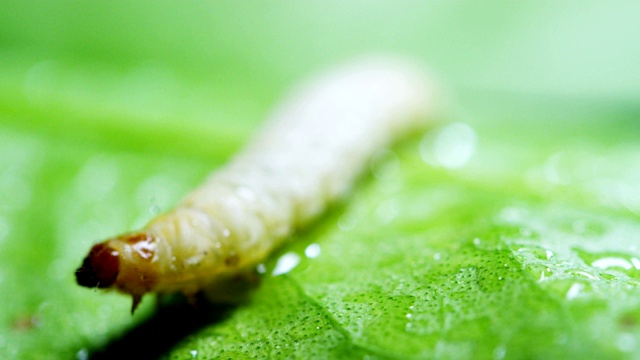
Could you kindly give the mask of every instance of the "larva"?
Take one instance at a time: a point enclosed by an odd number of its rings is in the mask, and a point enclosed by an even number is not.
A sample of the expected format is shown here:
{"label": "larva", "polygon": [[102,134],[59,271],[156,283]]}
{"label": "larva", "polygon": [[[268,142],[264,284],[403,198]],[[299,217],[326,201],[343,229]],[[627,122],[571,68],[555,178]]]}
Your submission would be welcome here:
{"label": "larva", "polygon": [[132,296],[134,310],[145,292],[166,293],[180,292],[190,296],[204,289],[218,288],[218,284],[257,265],[285,241],[293,232],[318,216],[333,202],[345,195],[374,152],[391,144],[403,136],[422,128],[433,109],[432,98],[434,86],[419,68],[399,59],[369,58],[332,70],[313,79],[296,91],[275,111],[249,145],[227,165],[211,174],[204,184],[188,195],[171,211],[154,219],[142,230],[115,237],[94,245],[75,274],[78,284],[88,287],[113,288]]}

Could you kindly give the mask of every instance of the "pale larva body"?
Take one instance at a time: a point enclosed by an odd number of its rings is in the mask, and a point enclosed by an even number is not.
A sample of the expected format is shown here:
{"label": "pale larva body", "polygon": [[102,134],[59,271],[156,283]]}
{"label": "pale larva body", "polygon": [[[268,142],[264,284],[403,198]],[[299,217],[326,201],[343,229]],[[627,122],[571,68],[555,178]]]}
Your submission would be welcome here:
{"label": "pale larva body", "polygon": [[424,127],[427,117],[432,111],[433,86],[418,68],[399,60],[372,58],[345,66],[311,80],[280,106],[249,145],[227,165],[213,173],[205,183],[188,195],[171,211],[154,219],[141,231],[114,238],[94,246],[76,275],[80,285],[105,288],[112,287],[134,296],[134,308],[142,295],[148,292],[166,293],[179,292],[191,295],[258,264],[285,241],[294,231],[318,216],[333,202],[346,194],[373,154],[405,135]]}

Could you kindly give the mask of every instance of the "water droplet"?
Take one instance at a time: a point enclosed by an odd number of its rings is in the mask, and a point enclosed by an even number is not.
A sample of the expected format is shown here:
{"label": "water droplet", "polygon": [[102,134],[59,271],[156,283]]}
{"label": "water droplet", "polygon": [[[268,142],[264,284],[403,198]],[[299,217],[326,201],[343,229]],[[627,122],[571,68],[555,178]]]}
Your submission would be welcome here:
{"label": "water droplet", "polygon": [[82,348],[84,349],[80,349],[76,354],[76,359],[79,360],[87,360],[89,357],[89,353],[88,349]]}
{"label": "water droplet", "polygon": [[440,166],[451,169],[457,169],[465,166],[474,154],[476,150],[476,144],[477,140],[475,131],[469,125],[461,123],[456,123],[448,125],[434,134],[427,134],[420,144],[420,153],[423,160],[428,164]]}
{"label": "water droplet", "polygon": [[222,230],[222,233],[225,238],[228,238],[231,234],[230,230],[226,228]]}
{"label": "water droplet", "polygon": [[273,271],[271,276],[277,276],[288,273],[292,270],[299,264],[300,260],[300,256],[292,252],[290,252],[283,255],[279,258]]}
{"label": "water droplet", "polygon": [[617,257],[605,257],[599,259],[592,262],[592,265],[601,269],[607,269],[613,267],[624,268],[622,269],[629,270],[635,267],[630,262],[625,259]]}
{"label": "water droplet", "polygon": [[582,292],[584,288],[584,284],[578,283],[573,283],[569,289],[566,294],[566,299],[571,300],[579,296],[580,296],[581,291]]}
{"label": "water droplet", "polygon": [[601,279],[597,276],[586,271],[579,269],[571,269],[566,271],[567,274],[573,275],[578,277],[585,278],[591,280],[599,280]]}
{"label": "water droplet", "polygon": [[553,274],[550,268],[548,267],[545,268],[545,269],[540,272],[540,276],[539,277],[538,282],[542,282],[544,281]]}
{"label": "water droplet", "polygon": [[198,351],[196,350],[190,350],[189,354],[190,353],[192,357],[192,358],[196,358],[198,354]]}
{"label": "water droplet", "polygon": [[606,273],[602,273],[598,275],[603,279],[608,280],[619,280],[619,277],[612,274]]}
{"label": "water droplet", "polygon": [[308,245],[305,249],[304,254],[309,258],[317,258],[321,253],[321,249],[319,244],[315,243]]}
{"label": "water droplet", "polygon": [[554,254],[551,250],[547,249],[546,248],[545,253],[548,261],[549,260],[554,256]]}
{"label": "water droplet", "polygon": [[261,263],[256,266],[256,271],[260,274],[265,274],[267,271],[266,266],[263,264]]}
{"label": "water droplet", "polygon": [[442,256],[441,253],[436,253],[433,255],[433,259],[436,261],[437,261],[441,260]]}
{"label": "water droplet", "polygon": [[522,255],[523,258],[529,260],[549,260],[548,254],[549,254],[548,250],[540,247],[534,246],[525,246],[518,248],[517,252]]}

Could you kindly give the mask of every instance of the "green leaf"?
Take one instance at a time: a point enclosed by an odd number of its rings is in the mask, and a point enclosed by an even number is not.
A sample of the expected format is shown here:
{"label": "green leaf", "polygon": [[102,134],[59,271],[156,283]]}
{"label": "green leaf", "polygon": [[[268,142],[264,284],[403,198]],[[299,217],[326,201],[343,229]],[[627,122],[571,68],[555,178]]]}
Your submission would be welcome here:
{"label": "green leaf", "polygon": [[[43,1],[41,9],[12,6],[12,12],[0,12],[0,303],[0,357],[33,359],[137,356],[175,359],[212,358],[636,358],[640,344],[640,155],[637,99],[640,88],[637,73],[628,71],[639,53],[628,41],[639,33],[623,24],[633,11],[581,4],[577,16],[572,5],[549,2],[515,6],[436,3],[414,6],[407,3],[363,7],[353,3],[326,5],[313,3],[209,6],[203,4],[123,7],[117,4],[94,5],[97,13],[78,16],[75,6]],[[385,152],[374,161],[348,197],[266,261],[260,285],[246,302],[232,306],[209,305],[195,310],[179,299],[168,299],[158,310],[150,296],[131,317],[129,297],[78,288],[72,274],[93,242],[141,226],[157,213],[167,209],[242,146],[286,85],[314,67],[378,47],[409,53],[432,64],[457,97],[449,119]],[[142,18],[152,25],[129,29],[117,23],[138,24]],[[295,266],[283,270],[281,264],[288,258]],[[580,33],[595,35],[582,43]],[[379,27],[380,16],[388,20],[387,26]]]}

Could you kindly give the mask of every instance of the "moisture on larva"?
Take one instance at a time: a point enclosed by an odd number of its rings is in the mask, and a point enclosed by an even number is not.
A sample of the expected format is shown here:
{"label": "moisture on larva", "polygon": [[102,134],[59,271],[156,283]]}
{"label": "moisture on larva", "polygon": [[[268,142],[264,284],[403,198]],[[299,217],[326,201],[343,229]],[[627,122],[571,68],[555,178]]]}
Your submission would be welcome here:
{"label": "moisture on larva", "polygon": [[133,296],[133,310],[144,294],[152,292],[161,294],[179,292],[189,296],[204,291],[211,300],[232,300],[236,295],[231,284],[241,275],[250,273],[275,249],[288,239],[292,233],[318,216],[334,201],[346,195],[356,178],[366,167],[371,156],[406,135],[423,129],[432,110],[433,85],[418,66],[399,59],[375,57],[360,60],[315,76],[296,90],[278,106],[249,144],[225,166],[213,172],[201,186],[185,196],[174,209],[155,218],[141,230],[115,237],[93,246],[76,274],[77,282],[82,286],[115,289]]}

